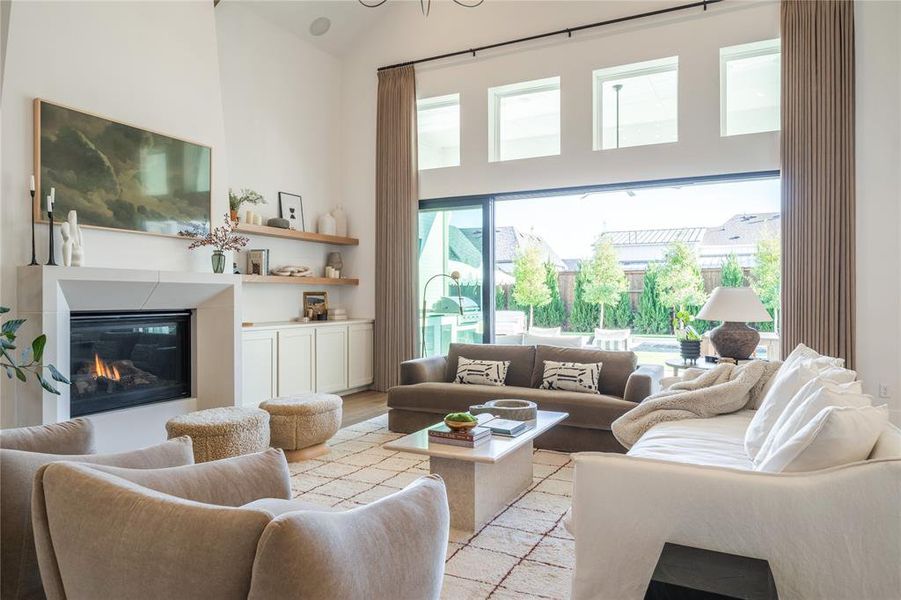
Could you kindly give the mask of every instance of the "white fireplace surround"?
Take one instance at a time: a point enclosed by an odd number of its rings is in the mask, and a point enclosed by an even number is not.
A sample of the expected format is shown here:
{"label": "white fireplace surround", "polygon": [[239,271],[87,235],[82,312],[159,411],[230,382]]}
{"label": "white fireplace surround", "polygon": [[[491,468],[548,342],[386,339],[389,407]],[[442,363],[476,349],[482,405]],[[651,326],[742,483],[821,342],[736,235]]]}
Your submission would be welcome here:
{"label": "white fireplace surround", "polygon": [[[25,266],[18,269],[18,317],[27,320],[20,330],[20,340],[31,340],[42,332],[48,336],[43,362],[54,364],[64,375],[69,376],[70,356],[70,312],[78,311],[192,310],[192,397],[111,411],[90,416],[96,427],[98,451],[113,451],[155,443],[166,439],[165,423],[168,418],[198,409],[240,404],[241,383],[241,277],[225,274],[126,269]],[[69,419],[70,400],[68,386],[62,385],[58,396],[45,391],[33,380],[27,385],[18,386],[16,419],[19,426],[54,423]]]}

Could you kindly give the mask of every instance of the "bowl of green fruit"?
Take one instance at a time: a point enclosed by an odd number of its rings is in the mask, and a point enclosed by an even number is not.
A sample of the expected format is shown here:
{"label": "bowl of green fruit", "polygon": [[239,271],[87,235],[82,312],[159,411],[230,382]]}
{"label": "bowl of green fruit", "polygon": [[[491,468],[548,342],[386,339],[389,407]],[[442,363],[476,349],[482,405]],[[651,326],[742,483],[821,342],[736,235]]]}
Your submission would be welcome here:
{"label": "bowl of green fruit", "polygon": [[475,427],[478,423],[477,418],[468,412],[459,412],[455,413],[451,413],[445,416],[444,421],[445,425],[451,429],[457,431],[464,431]]}

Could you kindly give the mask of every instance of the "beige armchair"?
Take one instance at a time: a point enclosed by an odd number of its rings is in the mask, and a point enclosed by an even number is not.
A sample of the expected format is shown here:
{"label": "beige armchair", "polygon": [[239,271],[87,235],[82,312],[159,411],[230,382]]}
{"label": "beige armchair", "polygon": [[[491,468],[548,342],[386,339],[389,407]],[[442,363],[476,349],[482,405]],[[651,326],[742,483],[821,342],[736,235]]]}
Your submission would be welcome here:
{"label": "beige armchair", "polygon": [[0,597],[4,600],[27,600],[44,598],[35,550],[31,516],[32,487],[35,474],[42,465],[61,460],[97,463],[136,468],[156,468],[190,464],[193,462],[191,440],[185,437],[172,440],[156,446],[118,454],[92,454],[94,447],[93,425],[88,419],[76,419],[61,423],[0,431]]}
{"label": "beige armchair", "polygon": [[43,467],[36,476],[33,512],[39,561],[47,595],[50,600],[116,598],[136,600],[166,598],[193,599],[292,599],[438,598],[442,584],[449,520],[444,482],[434,476],[423,477],[398,493],[363,507],[341,512],[291,500],[287,466],[282,450],[272,449],[264,452],[185,467],[145,471],[57,462]]}

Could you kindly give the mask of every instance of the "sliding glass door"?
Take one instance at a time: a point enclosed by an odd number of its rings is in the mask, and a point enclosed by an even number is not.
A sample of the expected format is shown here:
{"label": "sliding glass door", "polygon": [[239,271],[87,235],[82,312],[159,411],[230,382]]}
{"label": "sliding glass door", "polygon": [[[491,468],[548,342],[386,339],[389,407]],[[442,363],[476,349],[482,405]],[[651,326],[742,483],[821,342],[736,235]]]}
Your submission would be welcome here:
{"label": "sliding glass door", "polygon": [[470,202],[452,203],[422,201],[419,216],[419,288],[421,356],[445,355],[451,342],[484,343],[490,311],[486,311],[494,295],[483,284],[484,265],[491,263],[488,256],[490,237],[485,235],[486,222],[490,222],[490,212],[485,199],[477,199]]}
{"label": "sliding glass door", "polygon": [[[774,317],[774,321],[754,325],[761,331],[761,354],[777,359],[780,286],[780,181],[778,172],[760,172],[421,201],[419,221],[419,292],[425,356],[444,354],[451,342],[520,344],[528,332],[545,337],[578,337],[565,342],[633,349],[645,363],[660,363],[679,354],[672,328],[672,315],[679,307],[695,313],[716,286],[751,286]],[[702,334],[717,323],[698,320],[692,325]],[[459,297],[455,280],[449,275],[459,273]]]}

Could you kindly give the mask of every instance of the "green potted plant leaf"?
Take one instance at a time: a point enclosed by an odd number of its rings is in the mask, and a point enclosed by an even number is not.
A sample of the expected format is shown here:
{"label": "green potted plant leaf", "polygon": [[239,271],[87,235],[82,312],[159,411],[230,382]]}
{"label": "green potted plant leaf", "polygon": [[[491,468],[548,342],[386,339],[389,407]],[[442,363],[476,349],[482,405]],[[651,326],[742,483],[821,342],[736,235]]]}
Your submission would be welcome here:
{"label": "green potted plant leaf", "polygon": [[[54,382],[69,385],[70,381],[52,364],[43,365],[42,361],[44,349],[47,341],[46,335],[42,334],[33,340],[29,348],[20,351],[20,359],[16,360],[15,356],[17,349],[16,341],[18,329],[25,323],[25,319],[11,319],[3,322],[0,326],[0,365],[10,379],[14,377],[26,383],[30,372],[39,383],[41,387],[52,394],[59,395],[59,391]],[[0,314],[8,313],[10,309],[6,307],[0,306]],[[50,376],[45,377],[45,369]]]}
{"label": "green potted plant leaf", "polygon": [[243,204],[258,205],[266,202],[262,195],[250,189],[244,188],[237,194],[233,190],[229,189],[229,196],[230,218],[233,222],[239,222],[239,212],[240,208]]}
{"label": "green potted plant leaf", "polygon": [[673,327],[676,337],[680,344],[680,355],[685,363],[695,364],[700,356],[700,349],[701,337],[697,330],[690,324],[696,317],[684,309],[677,311],[673,320]]}

